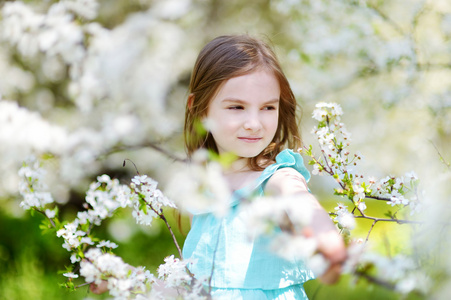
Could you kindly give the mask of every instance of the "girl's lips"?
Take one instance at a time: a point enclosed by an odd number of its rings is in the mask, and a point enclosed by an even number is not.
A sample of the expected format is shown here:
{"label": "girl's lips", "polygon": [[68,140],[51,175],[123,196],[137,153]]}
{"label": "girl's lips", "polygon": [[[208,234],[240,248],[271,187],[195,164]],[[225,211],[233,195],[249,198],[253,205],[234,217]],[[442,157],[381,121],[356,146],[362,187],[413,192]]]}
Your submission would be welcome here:
{"label": "girl's lips", "polygon": [[239,137],[238,139],[242,140],[243,141],[251,143],[260,141],[263,138],[259,137]]}

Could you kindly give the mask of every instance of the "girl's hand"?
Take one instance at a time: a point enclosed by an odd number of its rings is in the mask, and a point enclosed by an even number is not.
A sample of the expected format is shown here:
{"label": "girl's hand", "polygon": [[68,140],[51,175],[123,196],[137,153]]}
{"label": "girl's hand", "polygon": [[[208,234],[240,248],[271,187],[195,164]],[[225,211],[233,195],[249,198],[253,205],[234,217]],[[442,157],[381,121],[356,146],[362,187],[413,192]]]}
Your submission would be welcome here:
{"label": "girl's hand", "polygon": [[329,230],[331,231],[321,233],[317,235],[318,250],[332,265],[337,264],[342,264],[346,261],[347,257],[347,253],[345,245],[343,239],[339,233],[335,230]]}
{"label": "girl's hand", "polygon": [[[316,237],[318,244],[317,250],[328,260],[330,264],[329,268],[325,272],[325,273],[318,277],[319,281],[325,284],[335,284],[340,277],[343,263],[347,260],[347,253],[342,237],[334,230],[329,231],[321,233]],[[303,234],[307,237],[312,237],[313,233],[311,229],[305,227]]]}
{"label": "girl's hand", "polygon": [[[330,265],[329,269],[318,279],[324,283],[331,284],[337,282],[341,273],[341,266],[347,258],[347,252],[343,238],[338,232],[328,213],[322,207],[318,201],[308,190],[304,177],[298,172],[292,168],[285,168],[277,170],[267,183],[265,190],[267,193],[278,196],[286,196],[299,195],[299,205],[304,206],[306,210],[310,210],[312,213],[310,224],[303,229],[302,234],[307,237],[314,237],[317,241],[317,250],[329,261]],[[290,224],[291,220],[290,212],[287,210],[288,219]],[[292,228],[289,224],[286,228]]]}
{"label": "girl's hand", "polygon": [[104,280],[98,285],[94,283],[94,282],[90,284],[90,291],[95,294],[100,294],[104,293],[108,291],[108,282]]}
{"label": "girl's hand", "polygon": [[330,263],[328,270],[322,275],[318,278],[322,283],[327,284],[333,284],[337,282],[340,277],[343,263],[347,260],[347,252],[342,237],[334,230],[332,231],[326,232],[319,234],[317,238],[318,244],[318,250]]}
{"label": "girl's hand", "polygon": [[341,264],[332,264],[326,272],[319,277],[318,276],[318,280],[322,283],[330,285],[336,283],[340,277],[341,273]]}

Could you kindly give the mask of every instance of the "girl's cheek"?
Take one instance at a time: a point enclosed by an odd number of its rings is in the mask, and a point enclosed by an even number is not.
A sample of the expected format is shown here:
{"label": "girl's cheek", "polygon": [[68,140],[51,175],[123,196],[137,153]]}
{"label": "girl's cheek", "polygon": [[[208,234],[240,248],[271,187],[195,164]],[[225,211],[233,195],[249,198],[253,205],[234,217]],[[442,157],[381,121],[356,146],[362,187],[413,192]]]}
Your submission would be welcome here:
{"label": "girl's cheek", "polygon": [[243,122],[244,118],[242,116],[232,115],[228,115],[227,117],[226,115],[224,119],[223,117],[223,120],[226,125],[228,124],[234,126],[232,125],[238,124],[242,122]]}

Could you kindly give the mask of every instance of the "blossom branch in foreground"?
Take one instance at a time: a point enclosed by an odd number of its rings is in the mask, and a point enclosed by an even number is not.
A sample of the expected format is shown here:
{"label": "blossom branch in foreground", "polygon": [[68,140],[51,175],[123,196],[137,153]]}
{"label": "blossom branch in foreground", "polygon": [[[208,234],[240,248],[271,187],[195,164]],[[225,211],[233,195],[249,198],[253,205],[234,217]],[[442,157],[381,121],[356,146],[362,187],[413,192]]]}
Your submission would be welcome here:
{"label": "blossom branch in foreground", "polygon": [[[178,207],[173,202],[163,195],[163,193],[157,188],[157,182],[145,175],[141,176],[138,176],[133,177],[131,187],[138,197],[139,201],[135,203],[134,207],[135,209],[133,213],[136,219],[137,223],[143,223],[149,225],[153,217],[159,217],[164,222],[170,233],[174,243],[178,251],[180,259],[183,259],[181,250],[174,233],[171,227],[163,213],[162,207],[165,206],[176,208]],[[150,207],[151,213],[146,209]]]}
{"label": "blossom branch in foreground", "polygon": [[[378,222],[395,222],[399,224],[422,224],[418,221],[398,218],[397,213],[409,206],[411,216],[421,208],[417,192],[418,178],[414,172],[410,172],[401,177],[388,176],[378,181],[373,176],[364,181],[364,176],[355,172],[354,168],[362,156],[358,153],[351,155],[347,149],[350,145],[350,135],[346,130],[344,124],[340,122],[340,117],[343,113],[341,107],[334,103],[318,103],[312,117],[318,121],[318,126],[314,128],[313,132],[316,136],[321,152],[320,158],[313,155],[312,146],[299,150],[311,158],[309,163],[314,166],[312,173],[317,176],[326,174],[334,178],[339,187],[335,189],[335,195],[345,197],[350,201],[352,206],[350,212],[344,203],[339,203],[333,212],[329,214],[345,236],[350,237],[350,232],[356,225],[355,219],[367,219],[373,221],[366,237],[365,244],[359,245],[351,245],[348,249],[348,260],[345,266],[347,272],[366,279],[371,282],[397,291],[405,294],[414,290],[426,293],[430,283],[420,269],[418,263],[412,259],[401,255],[391,258],[382,257],[375,254],[366,253],[365,246],[373,229]],[[365,199],[372,199],[378,201],[384,201],[392,207],[396,206],[400,209],[394,213],[389,210],[386,214],[387,218],[374,217],[367,214]],[[373,276],[374,271],[379,277]]]}
{"label": "blossom branch in foreground", "polygon": [[[112,179],[106,175],[99,176],[96,182],[92,183],[86,195],[86,210],[77,213],[77,218],[69,223],[61,224],[56,216],[56,209],[52,211],[45,207],[54,204],[53,199],[49,193],[45,191],[45,186],[42,182],[44,172],[37,160],[33,159],[26,163],[19,172],[22,178],[21,187],[21,193],[24,198],[21,204],[23,208],[40,212],[53,222],[51,226],[57,230],[56,235],[64,239],[63,247],[71,253],[71,265],[63,274],[67,279],[65,286],[71,289],[75,289],[92,283],[99,284],[106,281],[109,293],[116,299],[174,299],[180,296],[187,299],[202,299],[208,296],[203,287],[204,281],[195,279],[186,266],[190,261],[183,261],[169,257],[159,269],[159,281],[143,267],[134,267],[123,262],[121,258],[109,252],[118,246],[111,241],[100,241],[92,235],[92,231],[96,226],[100,226],[103,220],[112,216],[117,209],[127,207],[133,207],[132,214],[139,224],[151,225],[153,218],[158,217],[164,221],[181,256],[181,251],[171,227],[163,213],[163,206],[177,208],[157,187],[157,182],[145,175],[133,177],[130,187],[121,185],[117,179]],[[86,283],[75,285],[74,281],[80,276],[85,278]],[[78,275],[75,270],[80,270]]]}
{"label": "blossom branch in foreground", "polygon": [[[414,172],[406,173],[405,177],[398,177],[388,176],[376,183],[376,179],[370,176],[365,183],[363,175],[357,174],[353,170],[362,156],[357,153],[352,156],[347,149],[350,145],[350,135],[345,128],[344,124],[340,122],[340,117],[343,113],[341,107],[334,103],[318,103],[312,117],[319,122],[312,132],[316,135],[321,152],[321,159],[314,156],[312,146],[301,150],[312,159],[309,163],[313,165],[313,175],[320,175],[326,174],[333,177],[339,185],[334,194],[346,197],[352,202],[353,208],[348,218],[347,210],[339,205],[331,215],[341,229],[349,230],[354,227],[352,221],[347,224],[341,224],[339,220],[348,220],[355,217],[368,219],[378,222],[396,222],[400,224],[411,223],[417,223],[412,221],[398,219],[394,213],[388,212],[388,218],[378,218],[370,216],[365,213],[366,207],[365,199],[373,199],[386,202],[392,206],[399,206],[403,208],[409,206],[412,214],[419,210],[419,200],[416,191],[418,179]],[[407,194],[412,194],[411,199],[406,198]]]}

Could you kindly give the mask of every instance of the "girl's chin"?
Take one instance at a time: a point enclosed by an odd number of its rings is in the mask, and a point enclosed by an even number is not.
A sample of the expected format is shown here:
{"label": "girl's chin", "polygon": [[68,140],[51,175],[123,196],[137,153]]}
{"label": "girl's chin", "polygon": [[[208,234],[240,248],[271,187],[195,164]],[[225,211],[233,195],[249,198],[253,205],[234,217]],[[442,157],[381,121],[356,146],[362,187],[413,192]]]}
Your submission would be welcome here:
{"label": "girl's chin", "polygon": [[225,149],[220,150],[220,154],[231,153],[235,154],[238,158],[241,158],[246,159],[255,157],[259,155],[266,147],[262,148],[263,147],[252,147],[250,144],[249,146],[241,148],[242,149],[229,149],[225,150]]}
{"label": "girl's chin", "polygon": [[241,153],[237,155],[239,157],[245,159],[243,158],[249,159],[247,158],[252,158],[257,156],[265,149],[262,149],[262,150],[250,152],[248,151],[244,151]]}

